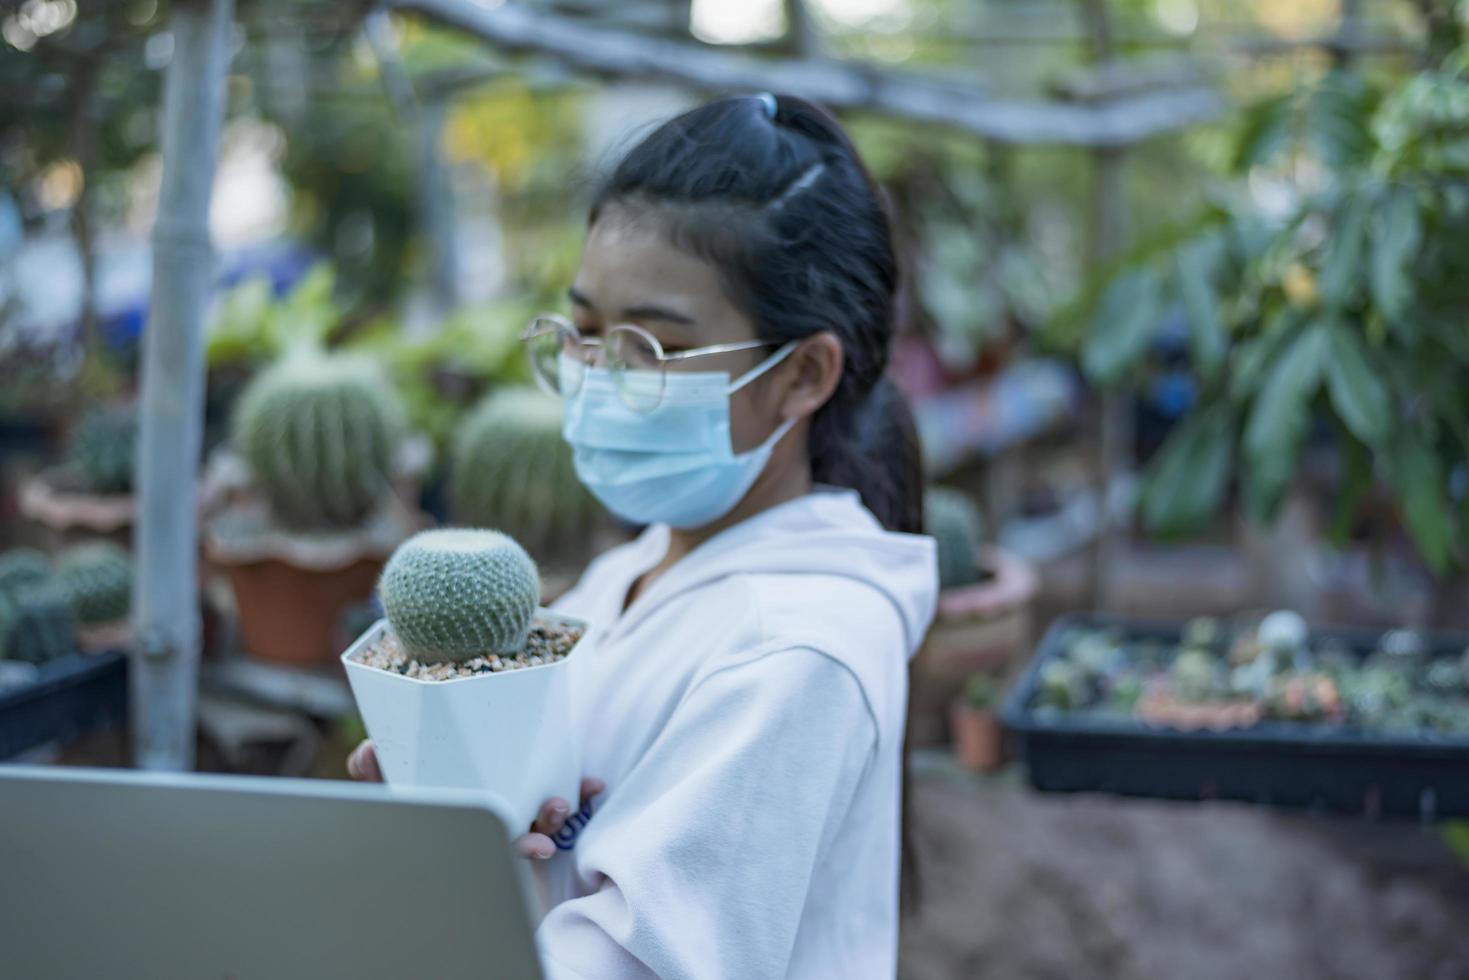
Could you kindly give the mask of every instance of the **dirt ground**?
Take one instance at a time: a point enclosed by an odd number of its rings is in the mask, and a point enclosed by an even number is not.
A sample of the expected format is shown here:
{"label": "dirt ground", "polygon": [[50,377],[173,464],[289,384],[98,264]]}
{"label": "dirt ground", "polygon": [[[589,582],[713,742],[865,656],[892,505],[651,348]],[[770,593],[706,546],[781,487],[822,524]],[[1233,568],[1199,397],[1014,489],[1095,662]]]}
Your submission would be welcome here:
{"label": "dirt ground", "polygon": [[984,779],[956,771],[942,754],[926,753],[915,760],[913,828],[924,897],[903,928],[900,980],[1107,978],[1126,980],[1219,980],[1283,978],[1294,980],[1469,980],[1469,870],[1453,856],[1435,830],[1276,813],[1229,803],[1179,804],[1085,796],[1041,796],[1023,786],[1018,770]]}

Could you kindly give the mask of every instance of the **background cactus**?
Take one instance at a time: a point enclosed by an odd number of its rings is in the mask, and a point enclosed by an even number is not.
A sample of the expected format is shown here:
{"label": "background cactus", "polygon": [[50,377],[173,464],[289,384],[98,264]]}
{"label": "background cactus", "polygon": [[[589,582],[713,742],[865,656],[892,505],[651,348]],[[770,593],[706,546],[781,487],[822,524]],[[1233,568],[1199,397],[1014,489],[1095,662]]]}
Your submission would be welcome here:
{"label": "background cactus", "polygon": [[28,548],[15,548],[0,555],[0,593],[11,592],[46,581],[52,572],[49,560],[42,552]]}
{"label": "background cactus", "polygon": [[76,648],[76,621],[66,597],[54,584],[46,583],[26,587],[15,592],[0,594],[0,655],[10,659],[40,663],[74,652]]}
{"label": "background cactus", "polygon": [[979,509],[967,495],[950,488],[935,486],[926,490],[924,503],[926,531],[937,540],[941,589],[949,589],[972,584],[980,580],[979,549],[984,540],[985,529],[983,517]]}
{"label": "background cactus", "polygon": [[86,489],[95,494],[130,494],[133,489],[137,418],[135,410],[130,407],[108,407],[94,410],[83,417],[74,432],[69,451],[70,462],[79,474]]}
{"label": "background cactus", "polygon": [[401,545],[388,562],[378,586],[386,617],[405,650],[422,663],[462,662],[485,654],[514,654],[524,648],[539,598],[540,585],[537,567],[522,547],[511,537],[492,530],[444,529],[422,532]]}
{"label": "background cactus", "polygon": [[279,523],[294,530],[320,530],[356,527],[375,511],[389,491],[393,467],[404,428],[402,408],[389,382],[370,361],[344,356],[296,353],[257,376],[242,395],[235,416],[235,441]]}
{"label": "background cactus", "polygon": [[85,627],[114,623],[127,618],[130,608],[133,574],[131,561],[126,551],[111,542],[98,542],[77,547],[60,556],[57,567],[57,585],[68,600],[79,623]]}
{"label": "background cactus", "polygon": [[459,525],[504,529],[546,564],[579,564],[585,557],[601,514],[600,507],[576,477],[571,452],[562,435],[562,405],[536,389],[520,387],[494,391],[471,412],[458,432],[453,448],[449,487],[452,515]]}

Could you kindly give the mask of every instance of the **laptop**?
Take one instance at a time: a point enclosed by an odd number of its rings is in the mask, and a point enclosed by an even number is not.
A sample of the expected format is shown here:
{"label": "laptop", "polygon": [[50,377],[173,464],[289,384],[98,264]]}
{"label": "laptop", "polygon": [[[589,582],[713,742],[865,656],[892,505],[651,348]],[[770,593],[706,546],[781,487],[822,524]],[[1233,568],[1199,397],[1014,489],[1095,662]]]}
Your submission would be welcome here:
{"label": "laptop", "polygon": [[532,931],[529,876],[490,800],[467,792],[398,789],[340,782],[0,765],[0,974],[29,980],[115,978],[247,980],[289,978],[478,978],[541,980]]}

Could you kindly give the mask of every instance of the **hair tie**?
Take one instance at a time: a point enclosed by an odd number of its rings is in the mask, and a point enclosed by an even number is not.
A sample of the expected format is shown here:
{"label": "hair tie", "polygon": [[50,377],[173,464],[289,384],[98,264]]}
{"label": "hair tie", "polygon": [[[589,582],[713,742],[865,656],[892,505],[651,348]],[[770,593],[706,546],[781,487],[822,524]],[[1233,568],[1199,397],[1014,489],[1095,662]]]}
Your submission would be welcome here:
{"label": "hair tie", "polygon": [[775,120],[777,114],[778,108],[777,100],[774,94],[766,91],[755,96],[762,104],[766,115],[771,121]]}

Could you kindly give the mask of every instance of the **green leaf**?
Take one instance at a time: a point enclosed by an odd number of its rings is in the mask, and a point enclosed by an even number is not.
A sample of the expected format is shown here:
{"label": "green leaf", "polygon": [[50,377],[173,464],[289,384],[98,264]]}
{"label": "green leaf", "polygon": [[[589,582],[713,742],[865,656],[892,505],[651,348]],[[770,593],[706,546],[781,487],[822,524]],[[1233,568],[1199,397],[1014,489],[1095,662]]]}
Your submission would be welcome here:
{"label": "green leaf", "polygon": [[1414,188],[1402,185],[1388,187],[1381,195],[1371,226],[1372,249],[1370,271],[1370,283],[1373,300],[1384,316],[1396,326],[1401,324],[1411,305],[1414,293],[1411,271],[1422,237],[1422,228]]}
{"label": "green leaf", "polygon": [[1343,548],[1346,544],[1362,502],[1373,481],[1372,457],[1363,444],[1346,432],[1338,431],[1342,466],[1342,474],[1330,530],[1330,539],[1336,548]]}
{"label": "green leaf", "polygon": [[1350,303],[1360,287],[1362,258],[1367,220],[1370,210],[1370,201],[1360,194],[1349,193],[1339,208],[1323,253],[1318,282],[1323,303],[1329,309],[1341,309]]}
{"label": "green leaf", "polygon": [[1141,513],[1147,528],[1162,534],[1179,534],[1199,527],[1218,511],[1228,486],[1235,438],[1233,419],[1221,406],[1198,413],[1182,424],[1169,438],[1151,466],[1141,495]]}
{"label": "green leaf", "polygon": [[1323,324],[1312,324],[1299,333],[1276,362],[1254,403],[1245,432],[1244,445],[1247,468],[1244,473],[1247,505],[1257,517],[1268,518],[1273,515],[1295,469],[1296,457],[1310,422],[1310,404],[1319,387],[1328,353],[1328,336]]}
{"label": "green leaf", "polygon": [[1385,442],[1391,423],[1391,395],[1389,389],[1370,366],[1364,345],[1355,331],[1340,322],[1325,325],[1329,342],[1329,357],[1326,364],[1327,387],[1334,408],[1352,434],[1369,446],[1379,447]]}
{"label": "green leaf", "polygon": [[1207,379],[1213,377],[1223,363],[1227,346],[1226,331],[1220,314],[1219,303],[1211,279],[1211,270],[1203,243],[1197,242],[1184,246],[1175,253],[1175,267],[1177,284],[1189,322],[1193,358],[1201,375]]}
{"label": "green leaf", "polygon": [[1105,385],[1115,384],[1145,351],[1156,330],[1161,309],[1161,282],[1151,268],[1144,267],[1125,273],[1113,281],[1104,292],[1097,312],[1091,322],[1082,353],[1083,368],[1093,381]]}
{"label": "green leaf", "polygon": [[1433,571],[1443,573],[1452,562],[1454,541],[1454,523],[1448,500],[1447,483],[1440,459],[1421,440],[1400,433],[1392,442],[1390,469],[1391,483],[1399,502],[1405,522],[1422,556]]}

